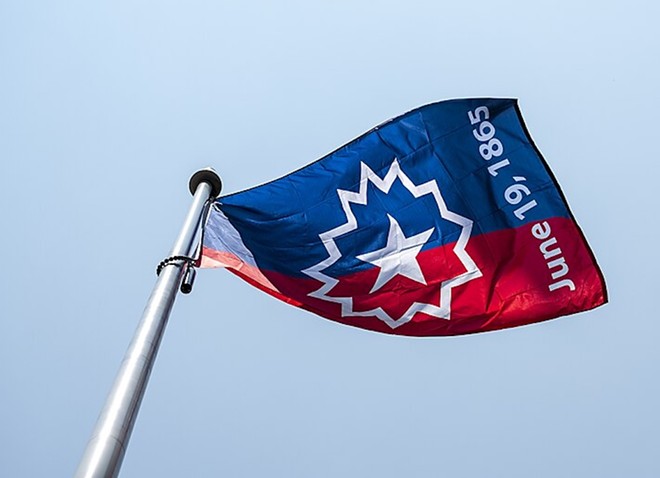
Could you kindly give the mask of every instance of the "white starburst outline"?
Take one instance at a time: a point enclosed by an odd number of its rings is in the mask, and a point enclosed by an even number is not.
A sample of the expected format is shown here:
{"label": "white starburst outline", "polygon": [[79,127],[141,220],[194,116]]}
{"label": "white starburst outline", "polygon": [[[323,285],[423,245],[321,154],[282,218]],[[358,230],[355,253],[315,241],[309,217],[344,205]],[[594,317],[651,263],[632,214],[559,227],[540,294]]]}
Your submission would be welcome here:
{"label": "white starburst outline", "polygon": [[[410,321],[418,311],[442,319],[450,320],[452,288],[482,276],[481,272],[473,260],[467,253],[465,249],[471,234],[473,221],[448,210],[435,179],[416,186],[401,169],[396,156],[383,180],[361,161],[361,174],[358,192],[337,189],[337,191],[347,222],[335,228],[318,235],[330,256],[318,264],[301,271],[305,274],[323,283],[319,289],[308,294],[308,296],[326,301],[341,304],[341,317],[354,316],[360,317],[375,316],[393,329]],[[358,225],[350,204],[367,205],[367,187],[370,182],[386,195],[397,178],[415,198],[430,194],[434,197],[442,218],[461,226],[461,232],[453,250],[467,271],[440,284],[440,300],[438,305],[418,302],[414,302],[402,316],[396,320],[380,307],[365,311],[354,311],[352,297],[334,297],[327,295],[340,281],[321,272],[334,264],[342,255],[335,242],[335,238],[357,229]]]}

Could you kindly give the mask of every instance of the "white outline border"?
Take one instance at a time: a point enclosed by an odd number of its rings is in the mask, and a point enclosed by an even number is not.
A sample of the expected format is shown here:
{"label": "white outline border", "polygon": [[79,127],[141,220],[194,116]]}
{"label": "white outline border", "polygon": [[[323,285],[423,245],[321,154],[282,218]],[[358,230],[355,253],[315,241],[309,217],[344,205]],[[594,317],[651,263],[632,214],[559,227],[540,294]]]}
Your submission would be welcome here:
{"label": "white outline border", "polygon": [[[410,321],[418,311],[439,318],[449,320],[452,292],[452,288],[482,276],[481,272],[465,249],[472,231],[473,221],[448,210],[435,179],[416,186],[401,169],[396,156],[383,180],[361,161],[361,174],[358,192],[337,189],[337,193],[347,219],[346,223],[318,235],[329,254],[327,259],[301,272],[323,283],[319,289],[308,294],[311,297],[340,304],[342,317],[353,316],[360,317],[375,316],[393,329]],[[460,275],[442,282],[440,286],[440,301],[438,305],[414,302],[400,318],[394,319],[380,307],[365,311],[354,311],[352,297],[334,297],[326,295],[340,282],[322,272],[342,257],[334,239],[358,228],[357,221],[351,209],[350,204],[367,205],[367,187],[369,182],[373,183],[378,189],[387,194],[397,178],[416,199],[429,193],[434,197],[442,218],[455,223],[462,227],[458,240],[453,250],[467,271]]]}

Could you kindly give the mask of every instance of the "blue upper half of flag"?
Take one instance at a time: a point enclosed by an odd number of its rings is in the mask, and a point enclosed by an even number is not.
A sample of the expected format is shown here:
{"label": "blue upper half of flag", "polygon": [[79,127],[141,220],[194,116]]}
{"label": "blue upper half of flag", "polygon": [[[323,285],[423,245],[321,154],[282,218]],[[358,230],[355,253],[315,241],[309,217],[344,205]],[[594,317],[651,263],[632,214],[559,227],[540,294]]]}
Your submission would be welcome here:
{"label": "blue upper half of flag", "polygon": [[[405,237],[411,237],[429,230],[433,231],[421,250],[457,242],[462,226],[441,214],[438,198],[429,193],[415,195],[416,188],[434,181],[448,210],[472,222],[471,237],[554,217],[571,217],[561,193],[527,131],[515,99],[466,99],[445,101],[418,108],[383,124],[308,166],[264,185],[219,198],[215,204],[238,232],[260,268],[298,277],[305,276],[301,271],[323,261],[329,254],[321,236],[353,221],[355,227],[349,227],[347,233],[332,233],[334,243],[341,253],[341,258],[330,265],[326,274],[336,277],[373,267],[356,256],[383,248],[387,242],[391,216],[397,222]],[[384,191],[373,181],[364,179],[366,169],[382,181],[396,164],[402,174]],[[213,224],[211,220],[207,225],[211,233],[206,235],[207,246],[213,248]],[[349,200],[361,191],[365,194],[360,200]]]}

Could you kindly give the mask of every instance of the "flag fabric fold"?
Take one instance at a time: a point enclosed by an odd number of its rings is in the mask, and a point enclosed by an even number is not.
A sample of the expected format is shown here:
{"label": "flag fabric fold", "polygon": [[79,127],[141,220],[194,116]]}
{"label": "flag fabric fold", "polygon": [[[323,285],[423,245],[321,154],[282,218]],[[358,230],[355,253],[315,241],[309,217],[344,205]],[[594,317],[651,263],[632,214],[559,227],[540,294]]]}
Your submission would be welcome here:
{"label": "flag fabric fold", "polygon": [[282,300],[344,324],[387,333],[416,336],[454,335],[493,330],[533,323],[594,308],[608,301],[601,271],[554,178],[528,133],[515,99],[466,99],[445,101],[424,106],[386,122],[312,164],[267,184],[216,199],[204,227],[201,267],[225,267],[253,285]]}

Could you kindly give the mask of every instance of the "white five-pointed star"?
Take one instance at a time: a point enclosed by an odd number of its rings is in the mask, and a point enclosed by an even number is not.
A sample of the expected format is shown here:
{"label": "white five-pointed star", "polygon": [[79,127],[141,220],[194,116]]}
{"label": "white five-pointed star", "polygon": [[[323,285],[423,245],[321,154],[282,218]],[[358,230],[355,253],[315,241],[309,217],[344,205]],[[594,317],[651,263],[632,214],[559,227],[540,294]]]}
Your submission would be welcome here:
{"label": "white five-pointed star", "polygon": [[378,290],[398,274],[420,283],[426,285],[425,279],[417,260],[417,256],[434,231],[433,228],[410,237],[406,237],[397,221],[388,213],[390,224],[387,241],[384,248],[357,256],[359,260],[370,263],[380,268],[380,272],[374,285],[371,290],[371,294]]}

